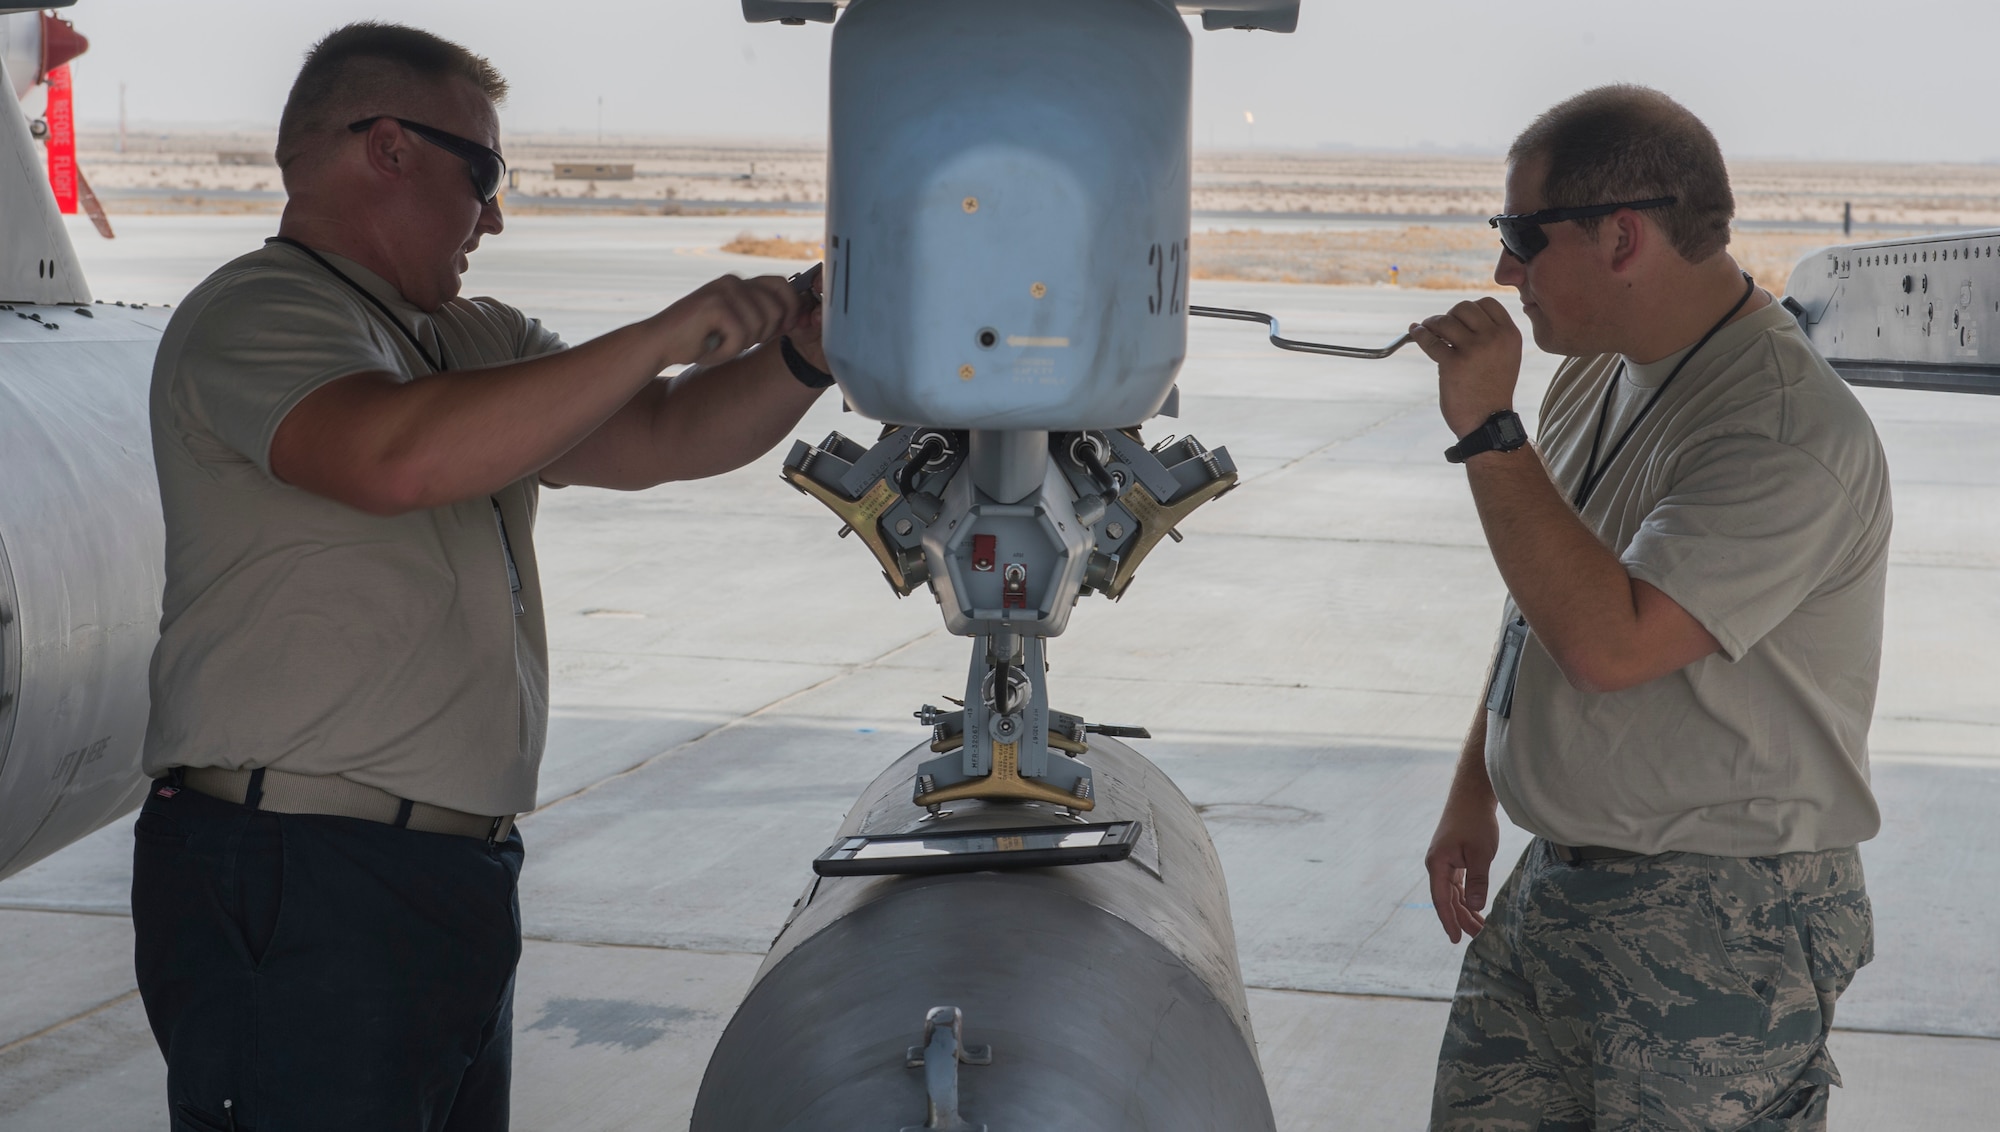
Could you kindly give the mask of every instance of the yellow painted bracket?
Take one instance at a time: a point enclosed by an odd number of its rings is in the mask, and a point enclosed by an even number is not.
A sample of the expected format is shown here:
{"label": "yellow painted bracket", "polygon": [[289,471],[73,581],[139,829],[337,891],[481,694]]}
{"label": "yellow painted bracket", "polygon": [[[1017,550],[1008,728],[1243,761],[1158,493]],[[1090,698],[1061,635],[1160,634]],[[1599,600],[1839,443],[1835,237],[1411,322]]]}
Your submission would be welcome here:
{"label": "yellow painted bracket", "polygon": [[780,473],[786,481],[822,503],[856,533],[878,561],[888,582],[899,596],[906,596],[920,584],[907,579],[894,551],[882,536],[879,524],[881,517],[901,498],[886,478],[879,480],[858,499],[850,500],[815,480],[803,470],[786,467]]}
{"label": "yellow painted bracket", "polygon": [[1058,734],[1049,734],[1048,739],[1048,745],[1052,748],[1074,755],[1082,755],[1088,753],[1089,748],[1085,743],[1079,742]]}
{"label": "yellow painted bracket", "polygon": [[1113,599],[1120,598],[1133,579],[1137,568],[1157,543],[1199,506],[1217,497],[1236,485],[1239,475],[1232,471],[1211,481],[1168,504],[1163,504],[1141,483],[1136,483],[1117,501],[1137,519],[1140,528],[1129,552],[1121,557],[1117,570],[1104,592]]}
{"label": "yellow painted bracket", "polygon": [[1018,764],[1018,743],[995,743],[992,772],[983,777],[953,784],[914,798],[916,805],[927,806],[967,799],[1020,802],[1029,801],[1047,802],[1081,812],[1094,809],[1094,798],[1081,798],[1043,782],[1020,776]]}
{"label": "yellow painted bracket", "polygon": [[[1085,743],[1079,742],[1062,735],[1051,733],[1048,737],[1048,746],[1056,750],[1079,756],[1088,753],[1089,748]],[[928,748],[934,753],[942,754],[961,749],[963,745],[963,733],[959,732],[934,740]]]}

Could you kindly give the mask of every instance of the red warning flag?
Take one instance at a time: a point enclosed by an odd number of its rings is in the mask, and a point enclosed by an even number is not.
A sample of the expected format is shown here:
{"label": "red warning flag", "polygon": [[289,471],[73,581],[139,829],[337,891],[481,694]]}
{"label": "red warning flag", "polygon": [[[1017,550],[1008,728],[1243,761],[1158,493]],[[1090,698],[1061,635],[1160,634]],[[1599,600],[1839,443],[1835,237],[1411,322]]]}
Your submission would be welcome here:
{"label": "red warning flag", "polygon": [[49,132],[46,142],[50,181],[60,211],[64,214],[75,214],[78,210],[79,197],[71,77],[69,65],[65,64],[49,70],[46,80],[48,89],[46,116]]}

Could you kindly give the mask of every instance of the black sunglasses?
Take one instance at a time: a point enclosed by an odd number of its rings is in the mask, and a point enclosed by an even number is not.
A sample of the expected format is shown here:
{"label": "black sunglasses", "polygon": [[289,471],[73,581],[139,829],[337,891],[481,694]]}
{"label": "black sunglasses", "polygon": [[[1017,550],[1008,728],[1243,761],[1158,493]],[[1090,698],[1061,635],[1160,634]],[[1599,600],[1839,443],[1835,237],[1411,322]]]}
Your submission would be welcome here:
{"label": "black sunglasses", "polygon": [[1489,218],[1489,225],[1497,229],[1504,249],[1522,263],[1526,263],[1547,246],[1549,241],[1541,226],[1548,224],[1608,215],[1623,209],[1643,210],[1664,207],[1676,203],[1677,198],[1670,196],[1645,200],[1566,208],[1553,208],[1526,214],[1503,214]]}
{"label": "black sunglasses", "polygon": [[497,194],[506,172],[506,165],[501,153],[479,143],[417,122],[386,115],[379,115],[351,123],[348,127],[350,132],[361,133],[383,118],[392,120],[413,133],[465,161],[476,193],[482,202],[491,202]]}

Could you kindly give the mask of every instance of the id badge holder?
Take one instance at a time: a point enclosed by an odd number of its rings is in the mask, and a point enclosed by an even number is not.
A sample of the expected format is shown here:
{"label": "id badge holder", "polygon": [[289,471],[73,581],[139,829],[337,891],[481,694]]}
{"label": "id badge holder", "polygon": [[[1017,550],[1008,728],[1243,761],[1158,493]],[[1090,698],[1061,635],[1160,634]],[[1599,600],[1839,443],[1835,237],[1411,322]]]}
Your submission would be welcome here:
{"label": "id badge holder", "polygon": [[1486,701],[1486,710],[1497,713],[1501,718],[1511,718],[1511,710],[1521,657],[1529,631],[1529,624],[1519,615],[1509,621],[1503,633],[1496,659]]}

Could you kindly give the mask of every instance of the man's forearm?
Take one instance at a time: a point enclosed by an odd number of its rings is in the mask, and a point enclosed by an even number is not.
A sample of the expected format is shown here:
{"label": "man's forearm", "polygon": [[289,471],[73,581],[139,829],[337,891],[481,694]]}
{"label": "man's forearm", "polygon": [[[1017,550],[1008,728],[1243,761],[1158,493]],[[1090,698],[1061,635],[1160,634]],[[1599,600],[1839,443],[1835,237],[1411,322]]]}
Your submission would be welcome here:
{"label": "man's forearm", "polygon": [[[1639,643],[1639,619],[1632,579],[1615,556],[1582,521],[1552,480],[1537,451],[1531,445],[1510,451],[1486,451],[1464,462],[1476,506],[1494,560],[1519,609],[1573,685],[1595,685],[1613,671],[1624,674],[1623,655]],[[1505,308],[1492,298],[1483,298],[1411,326],[1412,339],[1439,365],[1440,410],[1453,434],[1463,437],[1492,415],[1512,407],[1521,363],[1521,338]]]}
{"label": "man's forearm", "polygon": [[310,394],[282,421],[269,451],[272,469],[284,482],[369,512],[388,515],[470,499],[541,471],[603,430],[607,421],[630,420],[659,373],[673,363],[734,358],[755,343],[767,341],[797,324],[801,300],[789,284],[775,276],[744,280],[725,275],[692,292],[658,314],[563,352],[475,370],[450,372],[400,384],[390,373],[360,373],[331,383]]}
{"label": "man's forearm", "polygon": [[1553,482],[1537,451],[1531,446],[1511,452],[1492,452],[1472,457],[1465,465],[1475,505],[1494,561],[1517,606],[1543,644],[1573,678],[1567,658],[1594,653],[1608,643],[1632,637],[1638,627],[1630,576],[1615,556],[1581,520]]}
{"label": "man's forearm", "polygon": [[664,479],[695,479],[729,472],[762,456],[787,437],[824,390],[808,387],[793,376],[783,359],[778,343],[771,343],[727,363],[674,378],[656,410],[655,435],[659,449],[670,459]]}
{"label": "man's forearm", "polygon": [[1483,928],[1491,865],[1498,849],[1498,805],[1485,764],[1486,716],[1483,700],[1467,735],[1443,810],[1424,860],[1434,908],[1447,935],[1454,943],[1466,935],[1477,935]]}
{"label": "man's forearm", "polygon": [[1582,522],[1550,477],[1538,454],[1531,448],[1475,455],[1466,465],[1473,496],[1494,560],[1520,611],[1572,686],[1597,693],[1624,689],[1674,671],[1720,648],[1705,628],[1663,592],[1632,577],[1618,557]]}
{"label": "man's forearm", "polygon": [[636,491],[665,482],[700,478],[725,473],[760,457],[788,435],[822,390],[809,388],[792,376],[775,344],[768,344],[735,359],[651,383],[601,427],[541,471],[548,482]]}
{"label": "man's forearm", "polygon": [[[1616,691],[1654,679],[1718,650],[1719,644],[1693,616],[1658,589],[1632,577],[1614,553],[1582,523],[1532,447],[1508,452],[1492,451],[1472,456],[1465,465],[1485,534],[1501,574],[1535,634],[1575,688],[1593,692]],[[1411,325],[1412,338],[1439,366],[1440,411],[1454,435],[1463,437],[1495,413],[1512,407],[1521,363],[1521,340],[1509,314],[1497,300],[1489,297],[1457,304],[1450,312]]]}
{"label": "man's forearm", "polygon": [[1486,766],[1485,751],[1487,736],[1487,713],[1482,700],[1467,734],[1454,774],[1447,802],[1448,807],[1462,804],[1480,806],[1489,814],[1497,808],[1497,798]]}
{"label": "man's forearm", "polygon": [[643,322],[617,330],[571,349],[497,366],[433,374],[402,385],[387,375],[360,374],[316,390],[282,422],[271,448],[273,471],[284,481],[375,513],[392,514],[477,497],[532,474],[597,429],[665,366],[660,334]]}

